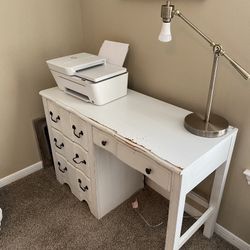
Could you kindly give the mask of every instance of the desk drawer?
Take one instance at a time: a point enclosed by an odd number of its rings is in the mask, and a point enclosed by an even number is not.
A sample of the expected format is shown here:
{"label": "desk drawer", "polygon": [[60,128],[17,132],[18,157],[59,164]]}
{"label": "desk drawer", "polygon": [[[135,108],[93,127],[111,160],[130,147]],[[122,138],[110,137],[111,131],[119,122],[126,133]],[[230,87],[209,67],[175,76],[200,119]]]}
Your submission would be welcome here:
{"label": "desk drawer", "polygon": [[69,163],[64,157],[57,153],[56,154],[54,165],[57,179],[61,184],[68,184],[70,188],[72,193],[77,193],[76,178],[76,168]]}
{"label": "desk drawer", "polygon": [[70,138],[71,138],[70,121],[70,116],[69,112],[65,110],[53,102],[48,100],[47,102],[48,104],[48,109],[49,121],[48,121],[51,125],[53,127],[60,131],[65,135]]}
{"label": "desk drawer", "polygon": [[71,114],[71,136],[72,140],[80,145],[85,149],[88,150],[88,141],[87,126],[88,126],[86,122],[77,116],[73,114]]}
{"label": "desk drawer", "polygon": [[72,182],[74,178],[75,174],[74,170],[68,163],[64,157],[57,153],[56,154],[56,158],[54,164],[56,174],[58,181],[62,184],[67,183],[70,187],[72,190]]}
{"label": "desk drawer", "polygon": [[61,184],[68,183],[68,178],[67,167],[67,163],[65,159],[63,157],[56,153],[56,156],[54,160],[54,165],[57,179]]}
{"label": "desk drawer", "polygon": [[77,169],[75,169],[74,179],[73,182],[73,186],[74,186],[72,190],[71,190],[72,192],[80,201],[85,200],[89,202],[91,201],[91,188],[90,181],[82,172]]}
{"label": "desk drawer", "polygon": [[163,167],[151,159],[139,152],[134,150],[127,145],[119,142],[117,144],[117,156],[119,159],[135,169],[139,171],[155,182],[166,190],[170,191],[171,183],[171,172]]}
{"label": "desk drawer", "polygon": [[97,129],[94,126],[93,129],[93,142],[98,146],[114,154],[116,154],[116,150],[117,144],[116,140],[110,135]]}
{"label": "desk drawer", "polygon": [[55,151],[60,154],[64,156],[65,157],[67,157],[67,152],[68,152],[72,151],[71,146],[72,148],[72,143],[65,137],[64,137],[62,133],[61,133],[57,130],[53,128],[52,129],[52,137],[51,146],[54,147]]}
{"label": "desk drawer", "polygon": [[82,148],[76,144],[74,143],[72,143],[71,151],[67,154],[67,158],[70,163],[78,169],[82,171],[83,173],[89,177],[90,175],[89,162],[88,157],[88,153]]}

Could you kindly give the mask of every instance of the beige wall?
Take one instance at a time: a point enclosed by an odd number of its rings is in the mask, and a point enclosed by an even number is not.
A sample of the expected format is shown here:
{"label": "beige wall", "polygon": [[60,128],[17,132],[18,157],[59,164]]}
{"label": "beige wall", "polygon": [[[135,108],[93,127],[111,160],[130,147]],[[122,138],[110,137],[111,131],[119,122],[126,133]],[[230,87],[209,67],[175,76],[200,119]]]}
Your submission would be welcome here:
{"label": "beige wall", "polygon": [[[127,42],[131,44],[127,64],[130,75],[130,87],[139,91],[177,105],[191,110],[200,111],[204,109],[212,59],[211,52],[206,43],[177,18],[173,23],[173,41],[167,45],[156,41],[161,24],[159,16],[161,1],[145,0],[108,0],[104,1],[92,0],[1,0],[0,5],[0,30],[1,34],[0,45],[0,113],[1,117],[0,126],[0,178],[4,177],[40,160],[32,125],[32,120],[43,115],[41,99],[38,95],[39,90],[55,85],[44,61],[48,59],[84,50],[96,53],[103,40],[107,39]],[[233,125],[237,126],[240,130],[223,200],[218,222],[243,239],[250,243],[250,215],[250,190],[242,174],[243,169],[250,166],[250,157],[249,153],[250,143],[250,117],[248,109],[250,105],[249,90],[250,86],[230,66],[223,58],[221,62],[214,106],[214,111],[226,117]],[[250,35],[249,0],[242,0],[237,4],[232,0],[194,0],[184,1],[176,0],[175,3],[196,23],[205,31],[213,37],[222,42],[231,54],[250,70],[250,55],[249,51]],[[211,179],[199,188],[200,192],[207,194]],[[81,11],[80,1],[82,5],[83,11]]]}
{"label": "beige wall", "polygon": [[[188,109],[196,111],[203,111],[205,106],[212,59],[211,48],[177,17],[173,22],[173,41],[168,44],[159,43],[157,39],[161,25],[160,14],[160,5],[165,1],[141,0],[108,0],[104,1],[94,0],[82,0],[83,10],[83,27],[85,51],[97,53],[99,47],[104,39],[115,40],[130,43],[130,51],[127,60],[127,65],[130,75],[130,87],[136,90]],[[249,111],[250,101],[250,83],[243,80],[223,58],[220,65],[213,111],[226,117],[232,125],[240,128],[236,147],[225,191],[219,216],[219,223],[250,244],[250,188],[246,183],[242,173],[245,168],[250,168],[250,115]],[[243,65],[250,70],[250,19],[249,15],[250,1],[246,0],[237,1],[229,0],[190,0],[186,1],[176,0],[175,4],[195,23],[208,34],[222,43],[231,55]],[[198,188],[207,195],[210,181]]]}
{"label": "beige wall", "polygon": [[37,92],[43,89],[54,86],[54,82],[45,63],[46,59],[81,51],[82,43],[81,17],[80,2],[79,0],[13,0],[0,0],[0,7],[0,89],[0,178],[1,178],[39,161],[40,159],[32,124],[32,120],[43,115],[43,111],[41,99]]}

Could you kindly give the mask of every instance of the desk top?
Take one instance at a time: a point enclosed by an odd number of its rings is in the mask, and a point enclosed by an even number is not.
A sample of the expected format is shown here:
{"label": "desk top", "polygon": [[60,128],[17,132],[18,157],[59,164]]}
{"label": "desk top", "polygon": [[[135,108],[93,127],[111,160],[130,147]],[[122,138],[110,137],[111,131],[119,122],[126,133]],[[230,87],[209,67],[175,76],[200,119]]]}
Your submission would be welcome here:
{"label": "desk top", "polygon": [[190,113],[189,111],[139,93],[132,90],[128,90],[128,95],[103,106],[98,106],[82,101],[67,94],[56,87],[41,91],[40,94],[82,117],[86,117],[97,123],[111,130],[120,137],[133,142],[133,145],[137,145],[142,149],[181,169],[186,168],[219,144],[226,140],[238,131],[230,126],[229,132],[224,136],[217,138],[204,138],[192,134],[185,129],[183,124],[185,116]]}

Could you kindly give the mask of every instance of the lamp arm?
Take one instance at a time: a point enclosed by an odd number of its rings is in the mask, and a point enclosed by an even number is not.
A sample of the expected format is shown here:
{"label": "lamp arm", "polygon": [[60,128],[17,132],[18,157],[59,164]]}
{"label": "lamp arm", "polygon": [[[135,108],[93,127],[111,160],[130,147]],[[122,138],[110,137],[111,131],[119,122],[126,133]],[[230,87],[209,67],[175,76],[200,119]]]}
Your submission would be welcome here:
{"label": "lamp arm", "polygon": [[[202,37],[214,48],[215,46],[219,46],[216,43],[205,34],[195,25],[188,19],[178,10],[173,10],[173,15],[179,17],[186,23]],[[219,45],[221,47],[221,50],[220,55],[224,56],[230,63],[241,75],[245,80],[248,80],[250,77],[250,73],[246,70],[234,60],[223,50],[221,45]]]}
{"label": "lamp arm", "polygon": [[179,17],[186,23],[194,30],[209,43],[212,47],[216,45],[216,43],[214,42],[195,25],[187,18],[179,11],[181,10],[174,10],[173,12],[173,16],[174,15]]}
{"label": "lamp arm", "polygon": [[246,80],[250,79],[250,73],[248,72],[240,65],[234,60],[229,56],[227,55],[225,51],[222,51],[222,54],[230,63],[242,76],[245,80]]}

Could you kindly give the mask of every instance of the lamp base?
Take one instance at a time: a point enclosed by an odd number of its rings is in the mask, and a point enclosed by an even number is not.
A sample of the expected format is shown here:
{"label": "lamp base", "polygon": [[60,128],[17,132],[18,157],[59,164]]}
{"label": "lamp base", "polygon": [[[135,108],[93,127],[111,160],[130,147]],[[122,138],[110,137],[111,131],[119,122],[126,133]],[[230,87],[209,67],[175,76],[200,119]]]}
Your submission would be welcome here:
{"label": "lamp base", "polygon": [[190,132],[193,134],[203,137],[213,138],[222,136],[226,134],[228,129],[229,125],[228,121],[224,119],[224,118],[217,115],[213,114],[210,115],[209,123],[206,123],[203,117],[200,115],[193,113],[191,113],[185,117],[184,123],[184,127]]}

